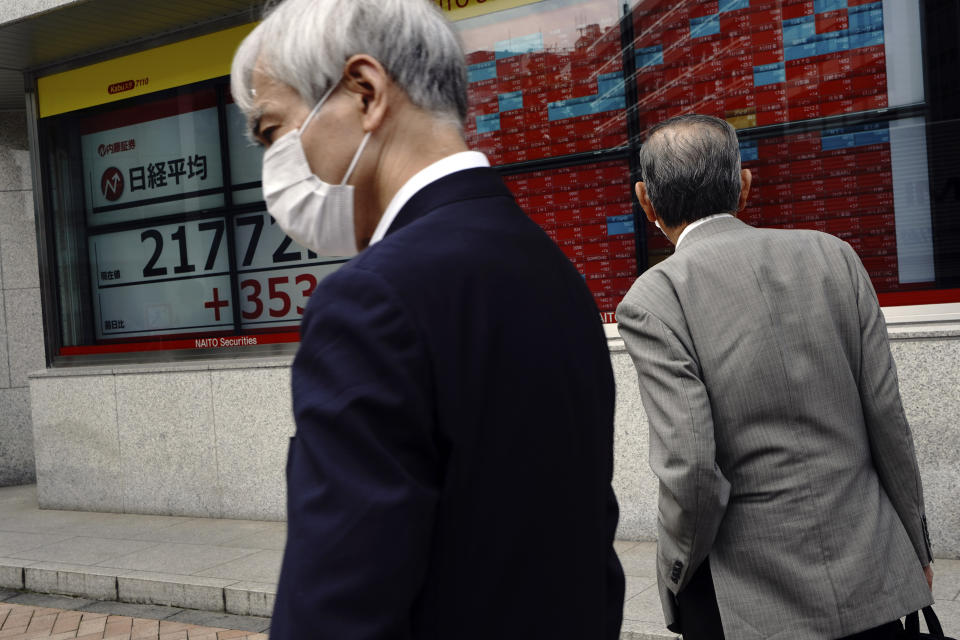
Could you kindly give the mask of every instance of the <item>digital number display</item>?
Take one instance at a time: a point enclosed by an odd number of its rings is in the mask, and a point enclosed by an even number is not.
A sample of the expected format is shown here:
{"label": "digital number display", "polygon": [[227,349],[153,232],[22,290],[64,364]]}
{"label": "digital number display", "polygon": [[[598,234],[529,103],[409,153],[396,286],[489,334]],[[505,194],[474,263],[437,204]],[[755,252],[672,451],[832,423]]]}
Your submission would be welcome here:
{"label": "digital number display", "polygon": [[286,236],[267,212],[252,213],[234,217],[238,277],[240,290],[241,326],[247,328],[289,326],[298,324],[308,299],[319,281],[339,267],[347,258],[321,257],[296,243]]}
{"label": "digital number display", "polygon": [[[94,308],[99,339],[121,338],[231,330],[234,325],[234,305],[227,247],[227,218],[213,218],[96,235],[90,238],[92,278],[96,291]],[[322,258],[295,243],[281,231],[266,212],[257,212],[233,217],[241,326],[245,328],[297,326],[301,318],[308,299],[319,281],[337,268],[346,258]]]}
{"label": "digital number display", "polygon": [[94,308],[98,339],[225,330],[233,324],[229,262],[225,239],[226,221],[223,217],[96,235],[89,239],[92,275],[95,292]]}

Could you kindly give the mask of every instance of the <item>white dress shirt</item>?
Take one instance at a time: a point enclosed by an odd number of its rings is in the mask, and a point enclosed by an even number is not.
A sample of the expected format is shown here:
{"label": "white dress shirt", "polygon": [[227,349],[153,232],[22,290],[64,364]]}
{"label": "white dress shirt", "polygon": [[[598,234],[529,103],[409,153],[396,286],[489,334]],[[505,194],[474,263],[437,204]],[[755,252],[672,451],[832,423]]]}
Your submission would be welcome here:
{"label": "white dress shirt", "polygon": [[399,189],[390,202],[379,222],[369,243],[370,246],[383,239],[390,226],[406,203],[418,192],[431,183],[453,173],[472,168],[489,167],[489,163],[484,154],[476,151],[468,151],[452,154],[426,167],[414,175]]}
{"label": "white dress shirt", "polygon": [[681,242],[690,231],[706,222],[723,217],[733,217],[732,214],[726,213],[722,213],[704,217],[688,224],[681,233],[677,240],[676,247],[678,248]]}

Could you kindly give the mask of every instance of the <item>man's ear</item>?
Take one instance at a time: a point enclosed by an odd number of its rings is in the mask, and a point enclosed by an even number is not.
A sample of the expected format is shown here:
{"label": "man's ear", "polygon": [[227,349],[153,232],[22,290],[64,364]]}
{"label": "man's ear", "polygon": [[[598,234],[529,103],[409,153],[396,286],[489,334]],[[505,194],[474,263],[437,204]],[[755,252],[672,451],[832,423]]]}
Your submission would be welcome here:
{"label": "man's ear", "polygon": [[374,58],[365,54],[357,54],[350,57],[345,63],[342,82],[345,88],[351,92],[361,113],[364,131],[373,131],[381,125],[386,115],[389,104],[389,94],[390,82],[389,77],[383,66]]}
{"label": "man's ear", "polygon": [[740,173],[741,190],[737,212],[741,211],[744,209],[749,197],[749,193],[752,182],[752,172],[748,169],[742,169]]}
{"label": "man's ear", "polygon": [[639,201],[639,203],[647,218],[651,223],[655,223],[657,220],[657,215],[647,193],[646,187],[643,181],[638,181],[635,185],[635,192]]}

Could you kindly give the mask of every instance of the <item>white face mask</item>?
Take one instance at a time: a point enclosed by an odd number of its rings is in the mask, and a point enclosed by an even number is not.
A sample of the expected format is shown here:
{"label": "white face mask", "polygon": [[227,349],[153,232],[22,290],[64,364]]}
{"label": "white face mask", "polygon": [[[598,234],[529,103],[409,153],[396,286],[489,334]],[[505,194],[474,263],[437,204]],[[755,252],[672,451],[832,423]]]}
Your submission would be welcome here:
{"label": "white face mask", "polygon": [[299,128],[289,132],[273,143],[264,155],[262,176],[263,194],[269,212],[286,235],[305,247],[323,256],[352,256],[357,254],[354,226],[354,186],[346,185],[372,132],[367,132],[353,158],[341,183],[337,185],[326,183],[312,173],[302,145],[301,135],[320,108],[334,90],[335,84],[320,100]]}

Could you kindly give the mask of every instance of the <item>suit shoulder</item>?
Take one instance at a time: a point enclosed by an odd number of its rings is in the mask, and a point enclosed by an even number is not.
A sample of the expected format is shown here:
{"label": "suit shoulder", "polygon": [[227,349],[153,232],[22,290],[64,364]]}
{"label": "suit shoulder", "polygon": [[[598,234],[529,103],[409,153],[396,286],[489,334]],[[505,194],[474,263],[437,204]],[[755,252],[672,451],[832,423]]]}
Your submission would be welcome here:
{"label": "suit shoulder", "polygon": [[318,309],[327,307],[344,300],[369,303],[368,298],[375,299],[380,304],[394,305],[394,288],[384,276],[375,269],[366,268],[358,257],[345,263],[339,268],[320,279],[308,301],[304,318],[314,315]]}
{"label": "suit shoulder", "polygon": [[755,230],[762,236],[777,242],[794,245],[801,244],[813,244],[839,251],[845,251],[850,249],[849,244],[840,238],[822,231],[806,229],[781,229],[759,228]]}
{"label": "suit shoulder", "polygon": [[[656,311],[678,303],[676,292],[670,274],[673,265],[668,264],[671,260],[666,260],[648,269],[636,279],[627,292],[621,302],[621,306],[631,306],[639,310],[656,314]],[[618,315],[622,314],[618,307]],[[677,256],[671,256],[672,259]]]}

